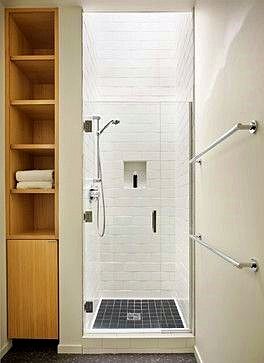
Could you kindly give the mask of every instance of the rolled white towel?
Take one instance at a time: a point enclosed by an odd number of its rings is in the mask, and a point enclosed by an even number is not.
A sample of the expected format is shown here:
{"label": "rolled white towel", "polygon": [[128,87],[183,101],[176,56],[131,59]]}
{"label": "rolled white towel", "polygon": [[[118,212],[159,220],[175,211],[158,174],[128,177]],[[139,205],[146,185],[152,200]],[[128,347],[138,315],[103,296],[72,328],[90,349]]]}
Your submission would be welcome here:
{"label": "rolled white towel", "polygon": [[25,170],[23,171],[17,171],[16,174],[16,179],[18,182],[35,181],[47,181],[52,182],[53,180],[53,178],[54,170]]}
{"label": "rolled white towel", "polygon": [[17,189],[51,189],[52,187],[52,182],[46,181],[27,181],[23,182],[18,182],[17,185]]}

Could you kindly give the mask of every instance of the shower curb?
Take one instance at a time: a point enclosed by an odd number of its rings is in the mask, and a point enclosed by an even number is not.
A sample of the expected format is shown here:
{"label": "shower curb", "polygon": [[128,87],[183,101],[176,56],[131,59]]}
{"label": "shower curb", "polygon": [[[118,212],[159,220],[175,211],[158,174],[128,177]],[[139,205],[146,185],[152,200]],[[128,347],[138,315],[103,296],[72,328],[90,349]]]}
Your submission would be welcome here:
{"label": "shower curb", "polygon": [[114,354],[119,353],[193,353],[195,340],[193,334],[183,333],[155,333],[151,334],[145,333],[125,333],[111,334],[95,333],[97,334],[90,333],[83,337],[82,341],[83,351],[84,354],[97,354],[110,353]]}

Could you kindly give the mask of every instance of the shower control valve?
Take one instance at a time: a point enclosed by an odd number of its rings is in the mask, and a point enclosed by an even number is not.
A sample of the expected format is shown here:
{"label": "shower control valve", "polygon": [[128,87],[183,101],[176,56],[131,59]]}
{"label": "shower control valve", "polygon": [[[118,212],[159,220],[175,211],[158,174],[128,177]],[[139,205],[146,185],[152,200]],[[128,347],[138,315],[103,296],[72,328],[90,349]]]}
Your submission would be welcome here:
{"label": "shower control valve", "polygon": [[92,186],[89,191],[89,199],[91,203],[94,200],[98,200],[100,196],[99,188],[96,186]]}

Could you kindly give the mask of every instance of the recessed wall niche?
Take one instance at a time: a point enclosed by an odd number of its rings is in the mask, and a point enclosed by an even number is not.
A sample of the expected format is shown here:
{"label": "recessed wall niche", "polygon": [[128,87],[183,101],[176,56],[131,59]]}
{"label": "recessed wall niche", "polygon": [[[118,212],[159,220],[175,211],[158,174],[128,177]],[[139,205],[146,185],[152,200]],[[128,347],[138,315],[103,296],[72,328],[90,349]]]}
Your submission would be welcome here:
{"label": "recessed wall niche", "polygon": [[124,161],[124,187],[127,189],[144,189],[146,186],[146,171],[147,173],[146,161]]}

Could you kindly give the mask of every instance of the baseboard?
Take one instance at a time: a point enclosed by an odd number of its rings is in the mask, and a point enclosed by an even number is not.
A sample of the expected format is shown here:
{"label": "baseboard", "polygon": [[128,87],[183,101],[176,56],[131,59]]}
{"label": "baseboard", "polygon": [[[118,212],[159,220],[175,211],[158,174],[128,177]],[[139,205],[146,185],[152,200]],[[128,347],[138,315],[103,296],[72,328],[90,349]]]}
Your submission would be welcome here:
{"label": "baseboard", "polygon": [[10,350],[12,346],[12,342],[10,341],[8,341],[2,348],[1,346],[0,353],[0,359],[2,359],[6,353]]}
{"label": "baseboard", "polygon": [[197,361],[197,363],[203,363],[203,361],[196,345],[194,347],[194,354]]}
{"label": "baseboard", "polygon": [[59,344],[58,347],[58,353],[61,354],[83,354],[82,345],[71,345]]}

